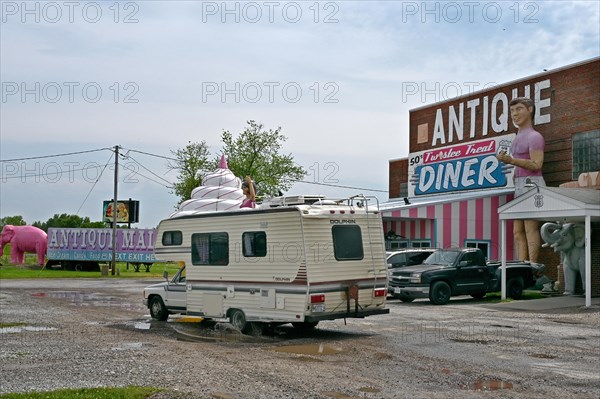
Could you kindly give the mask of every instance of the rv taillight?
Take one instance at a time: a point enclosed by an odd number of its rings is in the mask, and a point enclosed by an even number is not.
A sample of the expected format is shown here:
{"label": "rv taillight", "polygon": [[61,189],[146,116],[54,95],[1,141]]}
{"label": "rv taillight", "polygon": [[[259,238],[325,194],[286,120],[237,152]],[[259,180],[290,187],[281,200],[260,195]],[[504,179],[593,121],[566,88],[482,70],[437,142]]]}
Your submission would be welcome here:
{"label": "rv taillight", "polygon": [[383,288],[379,289],[374,289],[373,293],[374,297],[385,297],[387,294],[387,290],[386,288]]}
{"label": "rv taillight", "polygon": [[330,214],[334,214],[336,212],[334,210],[330,210]]}
{"label": "rv taillight", "polygon": [[310,303],[313,304],[317,303],[321,303],[325,302],[325,295],[323,294],[317,294],[315,295],[311,295],[310,299]]}
{"label": "rv taillight", "polygon": [[339,210],[340,214],[345,214],[345,210],[340,210],[340,212]]}

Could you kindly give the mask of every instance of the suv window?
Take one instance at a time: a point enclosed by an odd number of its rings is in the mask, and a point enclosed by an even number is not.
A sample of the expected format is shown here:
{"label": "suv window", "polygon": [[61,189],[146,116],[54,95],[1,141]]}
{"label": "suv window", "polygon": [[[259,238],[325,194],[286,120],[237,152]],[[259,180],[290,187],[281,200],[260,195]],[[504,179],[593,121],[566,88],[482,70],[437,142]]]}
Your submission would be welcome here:
{"label": "suv window", "polygon": [[423,261],[429,257],[434,250],[426,250],[422,251],[416,250],[418,251],[409,251],[396,253],[389,256],[386,261],[390,268],[394,268],[408,266],[419,265],[423,263]]}

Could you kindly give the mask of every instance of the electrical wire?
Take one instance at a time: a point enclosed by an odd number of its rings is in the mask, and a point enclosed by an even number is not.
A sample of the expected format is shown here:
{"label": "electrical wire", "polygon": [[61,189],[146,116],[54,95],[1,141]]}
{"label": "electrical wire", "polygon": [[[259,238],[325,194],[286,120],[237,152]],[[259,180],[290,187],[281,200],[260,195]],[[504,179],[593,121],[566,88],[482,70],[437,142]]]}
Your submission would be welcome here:
{"label": "electrical wire", "polygon": [[101,151],[106,150],[112,151],[112,149],[110,148],[99,148],[101,149],[90,150],[75,152],[59,154],[40,156],[32,157],[20,158],[10,159],[0,160],[0,162],[7,162],[22,161],[27,160],[40,159],[58,157],[88,153]]}
{"label": "electrical wire", "polygon": [[[167,188],[173,188],[173,183],[156,174],[131,156],[129,152],[139,153],[145,155],[173,161],[178,161],[178,159],[161,155],[151,153],[128,148],[120,147],[122,150],[126,150],[127,154],[119,154],[124,158],[130,158],[139,166],[154,176],[168,184],[166,185],[149,177],[142,174],[135,170],[128,168],[128,170],[148,180]],[[0,162],[10,162],[49,158],[89,153],[107,150],[111,151],[111,160],[114,153],[114,148],[105,147],[99,149],[42,156],[10,159],[4,160],[0,160]],[[372,189],[341,185],[297,180],[292,179],[291,182],[322,186],[365,191],[374,192],[387,193],[387,190]],[[25,178],[33,177],[42,177],[56,174],[56,172],[50,172],[43,174],[25,176]],[[69,172],[73,172],[87,170],[93,167],[98,169],[102,166],[89,166],[85,168],[77,169],[70,169]],[[100,175],[84,201],[86,201],[94,187],[101,177],[108,164],[102,168]],[[2,180],[13,179],[23,178],[23,176],[2,176]]]}
{"label": "electrical wire", "polygon": [[173,161],[178,161],[178,159],[151,153],[141,151],[132,149],[124,148],[122,148],[128,151],[142,154],[155,157]]}
{"label": "electrical wire", "polygon": [[289,181],[292,181],[298,183],[310,184],[322,186],[341,188],[365,191],[378,192],[385,193],[389,192],[387,190],[383,190],[373,189],[364,188],[349,186],[340,185],[323,183],[314,182],[298,180],[293,180],[293,179]]}
{"label": "electrical wire", "polygon": [[[158,175],[143,165],[138,161],[130,155],[125,155],[122,157],[133,160],[134,162],[154,176],[162,180],[168,184],[170,185],[164,187],[171,188],[172,188],[173,183],[169,181]],[[136,171],[134,171],[136,173],[143,177],[144,177],[149,180],[155,182],[164,186],[163,184],[147,177],[143,175]],[[133,171],[131,168],[130,170]]]}
{"label": "electrical wire", "polygon": [[114,152],[112,152],[110,157],[109,158],[109,159],[101,171],[99,176],[92,186],[82,203],[75,214],[79,214],[79,212],[84,205],[88,198],[98,182],[101,178],[103,174],[103,173],[108,166],[114,155]]}

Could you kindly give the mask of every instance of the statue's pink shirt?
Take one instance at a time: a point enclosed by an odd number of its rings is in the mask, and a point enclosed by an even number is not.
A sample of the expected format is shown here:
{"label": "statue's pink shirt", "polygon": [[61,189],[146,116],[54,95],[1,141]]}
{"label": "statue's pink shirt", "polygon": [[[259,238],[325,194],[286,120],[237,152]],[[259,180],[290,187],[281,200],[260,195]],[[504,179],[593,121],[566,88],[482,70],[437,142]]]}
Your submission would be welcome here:
{"label": "statue's pink shirt", "polygon": [[[515,140],[513,140],[511,147],[511,157],[518,159],[525,159],[530,160],[530,151],[544,151],[545,141],[543,137],[540,133],[530,127],[518,131]],[[523,168],[517,166],[515,169],[515,177],[543,176],[541,169],[537,171],[533,171]]]}

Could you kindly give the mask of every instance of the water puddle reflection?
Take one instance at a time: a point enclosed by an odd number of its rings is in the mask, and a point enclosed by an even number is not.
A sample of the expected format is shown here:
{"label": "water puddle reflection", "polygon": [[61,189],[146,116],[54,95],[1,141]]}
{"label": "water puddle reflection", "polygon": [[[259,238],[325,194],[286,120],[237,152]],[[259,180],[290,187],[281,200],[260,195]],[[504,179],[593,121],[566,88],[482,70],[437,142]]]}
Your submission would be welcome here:
{"label": "water puddle reflection", "polygon": [[509,382],[501,380],[477,380],[476,382],[466,388],[470,390],[483,391],[491,391],[509,389],[513,389],[513,384]]}
{"label": "water puddle reflection", "polygon": [[0,334],[7,334],[14,333],[29,332],[52,331],[57,330],[57,328],[50,327],[34,326],[12,326],[8,327],[4,327],[0,328]]}
{"label": "water puddle reflection", "polygon": [[334,355],[339,354],[345,352],[341,348],[337,348],[332,346],[320,343],[322,344],[312,344],[296,345],[284,346],[273,349],[277,352],[298,354],[305,355]]}
{"label": "water puddle reflection", "polygon": [[48,292],[40,292],[31,294],[33,297],[59,299],[66,300],[77,306],[94,306],[117,307],[131,308],[133,305],[120,298],[100,295],[96,293],[87,293],[79,291],[50,291]]}

